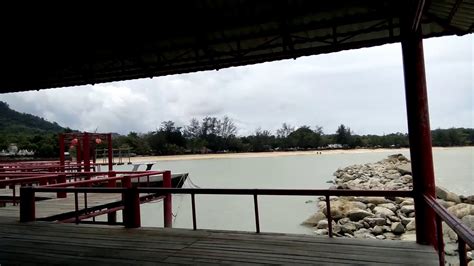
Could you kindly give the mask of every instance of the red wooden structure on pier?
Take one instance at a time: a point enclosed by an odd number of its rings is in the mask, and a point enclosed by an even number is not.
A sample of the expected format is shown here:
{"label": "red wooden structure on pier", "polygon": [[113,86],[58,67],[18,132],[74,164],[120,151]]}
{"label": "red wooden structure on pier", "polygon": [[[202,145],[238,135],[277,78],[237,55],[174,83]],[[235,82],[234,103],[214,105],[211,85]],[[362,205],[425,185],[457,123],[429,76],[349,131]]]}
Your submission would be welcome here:
{"label": "red wooden structure on pier", "polygon": [[[31,13],[21,9],[21,15],[10,12],[17,19],[25,15],[26,26],[20,29],[7,27],[13,20],[6,15],[2,17],[2,36],[5,41],[0,44],[2,75],[0,82],[0,92],[13,92],[37,89],[89,84],[222,68],[338,51],[401,42],[402,50],[407,114],[413,177],[413,194],[416,211],[417,243],[434,245],[439,251],[442,263],[442,231],[440,219],[444,220],[455,229],[460,238],[461,264],[466,263],[464,241],[472,247],[474,239],[472,231],[467,230],[435,203],[435,189],[423,47],[423,38],[450,35],[462,35],[472,33],[474,29],[474,3],[469,0],[426,0],[302,1],[293,0],[279,1],[254,1],[250,0],[230,1],[213,0],[209,1],[168,1],[157,3],[158,7],[122,7],[118,4],[112,8],[85,8],[86,13],[79,9],[77,14],[51,8]],[[132,20],[122,20],[135,11],[141,16]],[[66,27],[67,31],[57,29],[58,20]],[[87,20],[82,19],[87,12]]]}
{"label": "red wooden structure on pier", "polygon": [[112,137],[111,133],[103,134],[105,133],[92,133],[85,132],[81,133],[64,133],[59,135],[60,159],[60,165],[63,167],[65,164],[65,152],[67,145],[70,145],[70,148],[76,148],[76,161],[79,166],[84,162],[83,168],[85,172],[90,172],[91,166],[91,160],[92,158],[92,163],[96,164],[95,151],[95,146],[105,141],[107,142],[108,162],[108,170],[111,171],[113,170],[113,154]]}

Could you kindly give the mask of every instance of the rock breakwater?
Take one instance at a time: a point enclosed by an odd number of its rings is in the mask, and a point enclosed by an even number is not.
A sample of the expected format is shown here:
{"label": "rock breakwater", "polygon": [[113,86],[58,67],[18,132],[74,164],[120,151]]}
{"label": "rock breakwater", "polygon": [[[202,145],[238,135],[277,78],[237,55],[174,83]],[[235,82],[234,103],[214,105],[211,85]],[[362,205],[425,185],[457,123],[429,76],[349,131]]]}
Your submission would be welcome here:
{"label": "rock breakwater", "polygon": [[[332,197],[331,202],[331,210],[333,234],[338,237],[415,241],[415,213],[414,202],[412,198],[396,197]],[[398,190],[409,190],[413,189],[410,162],[404,155],[396,154],[378,162],[359,165],[354,165],[338,169],[334,174],[335,178],[332,182],[331,189]],[[467,197],[453,193],[441,187],[436,187],[436,193],[438,202],[459,218],[474,231],[474,196]],[[319,211],[307,219],[303,224],[314,227],[317,235],[328,235],[328,225],[326,204],[323,196],[318,201]],[[443,230],[447,256],[457,256],[457,237],[453,230],[444,224]],[[448,261],[457,261],[455,257],[446,259]]]}

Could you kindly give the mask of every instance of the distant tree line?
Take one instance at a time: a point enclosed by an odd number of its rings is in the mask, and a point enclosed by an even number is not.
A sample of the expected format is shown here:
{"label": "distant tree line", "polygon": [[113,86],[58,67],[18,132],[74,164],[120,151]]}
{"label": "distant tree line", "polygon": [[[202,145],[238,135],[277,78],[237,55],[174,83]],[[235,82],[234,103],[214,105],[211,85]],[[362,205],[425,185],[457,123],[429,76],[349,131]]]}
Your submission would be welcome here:
{"label": "distant tree line", "polygon": [[[302,150],[310,150],[334,148],[343,148],[347,149],[360,148],[397,148],[409,146],[408,134],[402,133],[395,133],[383,135],[358,135],[345,125],[341,124],[334,134],[325,134],[320,126],[311,127],[304,125],[296,128],[284,122],[274,135],[271,131],[258,128],[253,134],[246,136],[237,136],[238,129],[233,120],[226,116],[221,119],[214,117],[206,117],[200,121],[194,118],[185,127],[179,127],[172,121],[166,121],[155,131],[144,134],[132,132],[125,136],[119,136],[114,139],[114,146],[119,147],[130,147],[134,153],[141,155],[160,155],[208,153],[245,152],[283,151]],[[445,147],[474,145],[474,129],[464,128],[452,128],[448,129],[437,129],[432,131],[432,145]]]}
{"label": "distant tree line", "polygon": [[[206,117],[200,121],[194,118],[185,127],[179,127],[172,121],[162,122],[161,126],[154,131],[143,134],[132,132],[125,136],[115,134],[113,142],[115,148],[130,148],[132,152],[138,155],[162,155],[238,152],[290,151],[299,150],[310,150],[334,148],[350,149],[355,148],[396,148],[409,146],[408,134],[402,133],[395,133],[383,135],[358,135],[345,125],[340,125],[334,134],[325,134],[322,127],[316,126],[312,128],[306,125],[296,128],[284,122],[275,133],[259,128],[252,134],[247,136],[237,136],[238,128],[232,119],[226,116],[220,119],[215,117]],[[10,143],[15,143],[19,149],[26,149],[36,151],[35,156],[43,158],[57,158],[59,154],[58,136],[56,132],[49,132],[21,131],[16,133],[3,131],[0,135],[0,150],[7,149]],[[460,128],[432,130],[432,140],[433,146],[441,146],[445,147],[474,145],[474,129]],[[106,148],[105,143],[101,143],[97,148]],[[71,132],[71,129],[63,129],[62,132]]]}

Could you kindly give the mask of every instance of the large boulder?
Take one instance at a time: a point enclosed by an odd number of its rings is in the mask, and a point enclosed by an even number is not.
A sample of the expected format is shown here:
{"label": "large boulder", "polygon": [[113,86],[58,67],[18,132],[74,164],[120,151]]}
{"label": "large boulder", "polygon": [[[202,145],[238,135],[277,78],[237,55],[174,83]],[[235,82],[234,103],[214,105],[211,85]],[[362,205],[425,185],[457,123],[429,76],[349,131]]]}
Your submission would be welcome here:
{"label": "large boulder", "polygon": [[416,229],[415,220],[413,220],[409,222],[406,226],[406,230],[408,231],[412,231]]}
{"label": "large boulder", "polygon": [[368,217],[364,218],[364,221],[368,223],[370,227],[378,226],[382,226],[385,225],[386,221],[386,219],[385,218],[371,217]]}
{"label": "large boulder", "polygon": [[465,216],[470,215],[474,215],[474,205],[469,204],[465,203],[461,203],[459,204],[458,204],[449,208],[448,207],[448,211],[457,217],[461,219]]}
{"label": "large boulder", "polygon": [[366,204],[371,203],[376,205],[386,203],[390,203],[391,201],[383,197],[358,197],[357,200],[361,202],[366,203]]}
{"label": "large boulder", "polygon": [[445,208],[448,208],[453,206],[456,205],[456,204],[457,203],[453,202],[446,201],[442,199],[437,199],[437,202]]}
{"label": "large boulder", "polygon": [[474,195],[470,195],[472,196],[467,196],[464,202],[470,204],[474,204]]}
{"label": "large boulder", "polygon": [[374,235],[381,235],[383,232],[383,228],[381,226],[375,225],[377,226],[373,227],[372,232]]}
{"label": "large boulder", "polygon": [[412,198],[407,198],[403,200],[400,204],[400,206],[410,205],[414,205],[414,199]]}
{"label": "large boulder", "polygon": [[343,233],[353,234],[354,231],[358,229],[357,228],[355,224],[351,222],[350,222],[340,225],[341,231]]}
{"label": "large boulder", "polygon": [[451,201],[457,203],[461,203],[461,200],[459,196],[454,193],[453,193],[442,187],[438,186],[436,186],[436,195],[437,197],[446,201]]}
{"label": "large boulder", "polygon": [[410,163],[404,163],[406,164],[401,164],[397,166],[396,165],[396,170],[398,170],[401,175],[410,175],[412,174],[411,165]]}
{"label": "large boulder", "polygon": [[474,215],[467,215],[462,218],[462,222],[472,230],[474,231]]}
{"label": "large boulder", "polygon": [[327,229],[328,227],[328,220],[324,219],[322,220],[320,220],[317,225],[316,227],[319,229]]}
{"label": "large boulder", "polygon": [[362,228],[354,232],[354,236],[355,238],[368,239],[376,239],[374,235],[371,234],[370,230],[365,228]]}
{"label": "large boulder", "polygon": [[358,221],[363,219],[366,217],[370,217],[374,216],[372,213],[364,210],[358,209],[352,209],[347,212],[346,215],[351,221]]}
{"label": "large boulder", "polygon": [[415,206],[413,205],[406,205],[401,207],[400,211],[407,216],[411,213],[415,211]]}
{"label": "large boulder", "polygon": [[395,204],[391,203],[382,203],[384,204],[379,204],[378,207],[383,207],[388,209],[392,211],[393,212],[395,212],[397,210],[397,206]]}
{"label": "large boulder", "polygon": [[[331,201],[331,214],[332,218],[337,220],[338,219],[345,217],[350,213],[358,212],[360,215],[360,212],[361,208],[365,209],[367,205],[363,203],[358,201],[350,201],[343,199],[337,199],[339,200],[335,200]],[[323,214],[327,216],[327,210],[326,206],[323,206],[322,209]]]}
{"label": "large boulder", "polygon": [[317,212],[303,222],[302,224],[305,225],[313,227],[317,225],[319,221],[320,221],[327,218],[326,217],[322,212]]}
{"label": "large boulder", "polygon": [[372,210],[376,213],[374,214],[379,214],[383,216],[384,217],[392,216],[396,215],[390,210],[386,208],[377,206]]}
{"label": "large boulder", "polygon": [[396,222],[392,224],[391,229],[392,233],[396,234],[397,235],[403,234],[405,231],[405,229],[403,225],[399,222]]}

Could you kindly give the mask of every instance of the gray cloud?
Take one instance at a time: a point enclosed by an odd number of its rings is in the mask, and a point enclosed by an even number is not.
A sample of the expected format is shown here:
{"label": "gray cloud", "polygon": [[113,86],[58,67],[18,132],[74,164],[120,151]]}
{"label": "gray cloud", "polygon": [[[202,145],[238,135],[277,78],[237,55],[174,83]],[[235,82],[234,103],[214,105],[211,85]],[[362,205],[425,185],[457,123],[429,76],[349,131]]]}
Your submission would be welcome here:
{"label": "gray cloud", "polygon": [[[346,51],[332,54],[304,57],[294,60],[288,60],[219,70],[103,84],[0,95],[0,100],[8,102],[13,109],[37,115],[65,126],[80,130],[127,133],[131,131],[145,132],[156,129],[163,120],[174,120],[180,125],[187,124],[191,118],[196,117],[228,115],[236,121],[242,135],[252,133],[258,127],[275,131],[284,121],[296,126],[307,125],[312,126],[319,125],[324,127],[325,132],[334,132],[340,123],[344,123],[360,134],[374,133],[407,132],[401,49],[399,43],[377,47]],[[473,127],[473,34],[462,37],[445,37],[425,40],[425,56],[432,127]]]}

